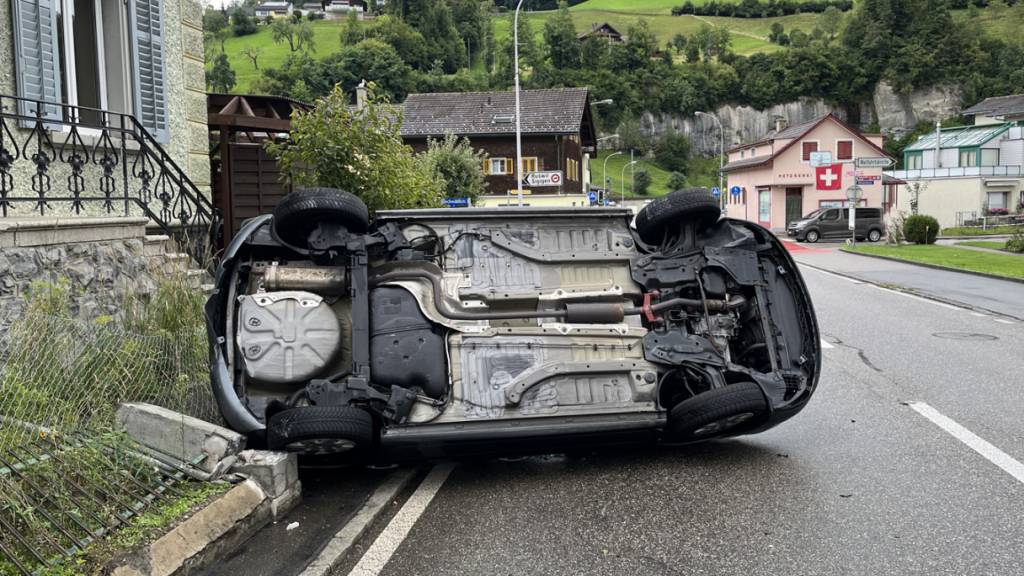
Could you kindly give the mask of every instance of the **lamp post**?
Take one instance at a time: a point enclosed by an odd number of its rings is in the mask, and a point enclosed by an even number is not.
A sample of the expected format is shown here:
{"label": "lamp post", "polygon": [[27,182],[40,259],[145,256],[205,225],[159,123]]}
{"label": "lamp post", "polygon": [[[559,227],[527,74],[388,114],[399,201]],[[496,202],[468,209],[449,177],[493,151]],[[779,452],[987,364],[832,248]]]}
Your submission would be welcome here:
{"label": "lamp post", "polygon": [[724,209],[726,205],[724,201],[726,197],[726,193],[724,189],[724,184],[723,180],[724,176],[723,170],[724,162],[724,130],[722,124],[715,114],[701,111],[696,111],[695,114],[699,116],[709,116],[715,121],[719,129],[720,135],[720,149],[719,158],[720,162],[719,179],[720,203]]}
{"label": "lamp post", "polygon": [[608,98],[610,99],[605,99],[593,102],[592,104],[593,106],[604,105],[610,105],[614,103],[614,99]]}
{"label": "lamp post", "polygon": [[623,168],[620,175],[620,181],[622,185],[621,192],[621,201],[624,205],[624,198],[625,186],[624,173],[626,169],[634,165],[637,161],[633,160],[626,164]]}
{"label": "lamp post", "polygon": [[521,134],[520,101],[520,75],[518,41],[518,22],[520,10],[524,0],[519,0],[516,7],[514,15],[514,56],[515,114],[516,142],[516,166],[515,171],[518,206],[523,206],[522,175],[522,157]]}
{"label": "lamp post", "polygon": [[603,164],[602,179],[602,183],[606,190],[608,185],[607,174],[607,166],[608,160],[612,157],[623,153],[622,151],[617,151],[605,157]]}

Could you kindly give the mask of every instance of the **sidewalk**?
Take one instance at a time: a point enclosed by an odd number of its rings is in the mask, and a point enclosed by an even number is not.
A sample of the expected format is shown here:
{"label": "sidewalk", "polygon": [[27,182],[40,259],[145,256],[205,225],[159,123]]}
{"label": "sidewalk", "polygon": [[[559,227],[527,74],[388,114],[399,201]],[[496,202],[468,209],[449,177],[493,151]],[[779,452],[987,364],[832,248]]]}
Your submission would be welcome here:
{"label": "sidewalk", "polygon": [[841,252],[838,247],[806,249],[803,245],[790,251],[797,262],[876,284],[895,285],[921,295],[996,313],[1024,320],[1024,287],[1020,283],[989,278],[959,272],[939,270],[907,263],[891,261]]}

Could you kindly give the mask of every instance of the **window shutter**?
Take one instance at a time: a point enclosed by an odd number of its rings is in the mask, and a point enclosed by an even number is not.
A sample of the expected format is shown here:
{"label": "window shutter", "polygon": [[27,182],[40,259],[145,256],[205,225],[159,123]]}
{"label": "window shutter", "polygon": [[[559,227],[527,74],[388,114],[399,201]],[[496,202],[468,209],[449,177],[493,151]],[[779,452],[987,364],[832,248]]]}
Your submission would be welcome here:
{"label": "window shutter", "polygon": [[[17,90],[20,97],[35,100],[58,103],[62,100],[61,89],[57,15],[53,5],[60,0],[13,0],[14,46]],[[47,119],[58,121],[61,117],[61,106],[44,106],[42,116]],[[36,116],[36,107],[33,103],[19,101],[18,113],[23,115]]]}
{"label": "window shutter", "polygon": [[169,138],[167,119],[166,70],[162,25],[161,2],[157,0],[131,0],[130,5],[130,21],[132,28],[134,75],[134,107],[135,115],[145,128],[160,142],[167,142]]}

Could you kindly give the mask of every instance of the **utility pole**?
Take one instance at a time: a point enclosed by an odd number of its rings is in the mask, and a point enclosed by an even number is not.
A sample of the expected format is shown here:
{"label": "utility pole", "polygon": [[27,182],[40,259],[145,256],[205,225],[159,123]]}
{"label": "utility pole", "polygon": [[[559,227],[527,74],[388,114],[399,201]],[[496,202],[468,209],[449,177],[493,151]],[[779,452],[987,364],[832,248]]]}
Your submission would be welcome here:
{"label": "utility pole", "polygon": [[521,131],[520,98],[520,70],[519,61],[518,22],[520,10],[524,0],[519,0],[516,7],[514,15],[514,62],[515,70],[514,74],[515,96],[515,117],[516,139],[516,157],[515,178],[518,202],[518,206],[522,207],[523,203],[522,178],[522,154]]}

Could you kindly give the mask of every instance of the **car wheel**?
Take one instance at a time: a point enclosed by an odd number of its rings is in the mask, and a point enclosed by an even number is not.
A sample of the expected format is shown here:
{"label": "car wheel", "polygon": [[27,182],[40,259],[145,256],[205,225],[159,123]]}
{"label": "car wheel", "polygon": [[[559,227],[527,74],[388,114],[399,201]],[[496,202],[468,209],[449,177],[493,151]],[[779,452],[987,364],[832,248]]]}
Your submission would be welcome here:
{"label": "car wheel", "polygon": [[819,241],[820,235],[817,231],[813,230],[807,232],[805,236],[805,240],[810,243],[815,243]]}
{"label": "car wheel", "polygon": [[868,238],[869,242],[878,242],[881,238],[881,230],[874,229],[869,231]]}
{"label": "car wheel", "polygon": [[321,222],[332,222],[340,224],[352,233],[363,233],[368,229],[370,220],[367,206],[357,196],[341,190],[330,188],[307,188],[293,192],[281,200],[273,211],[273,229],[278,238],[289,244],[296,246],[306,246],[310,234]]}
{"label": "car wheel", "polygon": [[682,401],[670,410],[667,426],[665,430],[665,440],[672,442],[690,442],[708,439],[739,432],[763,421],[768,414],[768,403],[760,387],[755,382],[740,382],[721,388],[713,389]]}
{"label": "car wheel", "polygon": [[714,223],[719,219],[721,212],[718,202],[705,188],[681,189],[662,197],[657,198],[643,207],[637,216],[635,225],[640,238],[648,244],[658,244],[662,241],[666,229],[670,227],[678,227],[683,223],[693,223],[699,228],[704,228]]}
{"label": "car wheel", "polygon": [[369,413],[359,408],[338,406],[306,406],[281,411],[271,416],[267,425],[267,445],[272,450],[282,450],[307,454],[336,454],[340,453],[355,454],[363,452],[373,444],[374,436],[373,422]]}

